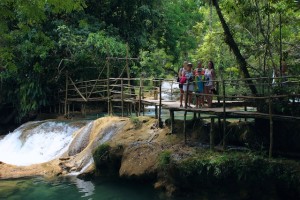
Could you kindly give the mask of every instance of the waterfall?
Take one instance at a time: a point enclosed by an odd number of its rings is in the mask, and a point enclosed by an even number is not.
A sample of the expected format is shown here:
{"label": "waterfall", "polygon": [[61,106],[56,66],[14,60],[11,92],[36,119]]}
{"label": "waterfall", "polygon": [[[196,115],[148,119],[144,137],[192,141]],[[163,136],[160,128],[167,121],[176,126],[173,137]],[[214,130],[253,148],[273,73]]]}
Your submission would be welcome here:
{"label": "waterfall", "polygon": [[[93,121],[82,129],[78,131],[69,148],[68,152],[67,152],[69,156],[74,154],[76,151],[76,155],[75,160],[71,160],[66,163],[73,163],[70,165],[77,166],[75,171],[71,172],[67,175],[75,176],[85,172],[94,162],[92,155],[92,151],[97,147],[102,144],[108,142],[112,137],[116,135],[125,124],[124,122],[118,122],[112,123],[107,126],[95,135],[95,137],[92,137],[92,130],[94,123]],[[88,143],[88,145],[86,142],[88,137],[91,137]],[[77,138],[81,138],[80,140],[82,142],[77,142],[79,141]],[[87,138],[85,139],[81,139],[83,138]]]}
{"label": "waterfall", "polygon": [[162,99],[167,100],[167,101],[170,100],[176,100],[178,97],[178,95],[174,95],[174,93],[173,94],[172,98],[171,96],[171,92],[173,89],[173,93],[175,90],[178,90],[179,93],[179,86],[178,82],[171,82],[163,81],[162,84]]}
{"label": "waterfall", "polygon": [[79,129],[78,134],[76,134],[74,139],[73,139],[68,151],[69,152],[68,155],[71,156],[75,155],[79,153],[88,146],[89,142],[90,142],[90,138],[91,130],[93,126],[93,122],[90,122],[89,124],[84,127],[80,130]]}
{"label": "waterfall", "polygon": [[64,153],[68,148],[72,140],[72,134],[80,128],[78,124],[74,123],[59,122],[53,121],[45,121],[41,122],[31,122],[24,124],[20,127],[14,131],[3,138],[0,142],[0,161],[13,165],[24,166],[46,162],[54,159],[58,157]]}
{"label": "waterfall", "polygon": [[[85,172],[94,163],[92,155],[93,150],[103,143],[108,142],[118,133],[120,132],[128,120],[121,121],[117,118],[108,117],[106,118],[101,118],[94,121],[86,121],[66,122],[50,120],[45,121],[31,122],[24,124],[17,129],[0,140],[0,161],[9,164],[17,166],[29,166],[35,164],[41,164],[46,163],[59,166],[63,175],[77,175]],[[42,167],[46,165],[38,165]]]}

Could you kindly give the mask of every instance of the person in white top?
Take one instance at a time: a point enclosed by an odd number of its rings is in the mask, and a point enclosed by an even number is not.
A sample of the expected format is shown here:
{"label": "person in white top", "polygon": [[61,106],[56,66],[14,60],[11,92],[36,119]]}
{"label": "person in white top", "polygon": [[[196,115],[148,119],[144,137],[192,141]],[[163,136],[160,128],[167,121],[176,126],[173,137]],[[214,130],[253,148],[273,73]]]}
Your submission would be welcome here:
{"label": "person in white top", "polygon": [[208,106],[209,107],[213,106],[212,105],[212,101],[213,97],[211,96],[213,93],[212,91],[215,87],[215,83],[214,81],[216,76],[214,68],[214,64],[211,60],[210,62],[209,60],[208,67],[205,71],[205,75],[204,73],[205,79],[205,85],[204,90],[206,95],[207,94],[206,98]]}
{"label": "person in white top", "polygon": [[187,107],[191,107],[192,95],[193,90],[194,92],[194,73],[192,67],[193,67],[192,63],[188,63],[187,68],[183,75],[183,78],[184,76],[186,80],[184,84],[183,85],[183,91],[188,94],[186,95],[185,96],[185,104]]}

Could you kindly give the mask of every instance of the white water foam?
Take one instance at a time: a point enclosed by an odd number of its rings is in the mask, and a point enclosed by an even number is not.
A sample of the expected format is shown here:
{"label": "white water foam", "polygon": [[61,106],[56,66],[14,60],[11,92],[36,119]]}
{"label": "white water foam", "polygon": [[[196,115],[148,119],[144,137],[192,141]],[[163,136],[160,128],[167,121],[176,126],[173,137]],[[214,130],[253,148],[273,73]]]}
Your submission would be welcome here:
{"label": "white water foam", "polygon": [[[60,122],[44,121],[46,122],[33,122],[27,123],[23,125],[17,129],[13,132],[9,134],[0,141],[0,161],[10,164],[21,166],[26,166],[46,162],[54,159],[58,157],[64,153],[68,148],[72,140],[72,134],[80,127],[73,126],[66,123]],[[37,123],[37,126],[31,127],[36,123]]]}
{"label": "white water foam", "polygon": [[[70,176],[76,176],[83,173],[93,164],[94,164],[94,160],[93,159],[91,150],[102,144],[103,144],[111,139],[114,135],[118,133],[119,129],[125,124],[123,122],[119,123],[113,124],[105,129],[104,129],[99,139],[94,139],[93,144],[93,148],[88,150],[85,154],[84,158],[80,161],[83,165],[82,169],[79,171],[72,172],[67,175]],[[84,135],[86,130],[84,128],[83,133]],[[74,144],[73,141],[71,145]],[[86,126],[90,126],[90,123],[89,125]]]}
{"label": "white water foam", "polygon": [[164,81],[162,83],[162,99],[167,100],[174,100],[178,97],[177,96],[173,94],[172,98],[171,96],[171,91],[179,90],[179,86],[178,82],[171,82],[173,83]]}

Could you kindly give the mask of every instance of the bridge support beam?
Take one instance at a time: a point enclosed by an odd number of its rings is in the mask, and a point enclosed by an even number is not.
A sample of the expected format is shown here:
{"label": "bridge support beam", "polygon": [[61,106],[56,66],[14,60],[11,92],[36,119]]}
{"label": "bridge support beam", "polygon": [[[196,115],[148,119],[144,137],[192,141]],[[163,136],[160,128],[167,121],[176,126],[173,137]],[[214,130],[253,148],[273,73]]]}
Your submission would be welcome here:
{"label": "bridge support beam", "polygon": [[210,132],[210,150],[214,150],[214,126],[215,118],[213,117],[211,117]]}
{"label": "bridge support beam", "polygon": [[174,134],[174,127],[175,121],[174,116],[175,116],[174,114],[174,110],[170,109],[170,116],[171,130],[171,134]]}

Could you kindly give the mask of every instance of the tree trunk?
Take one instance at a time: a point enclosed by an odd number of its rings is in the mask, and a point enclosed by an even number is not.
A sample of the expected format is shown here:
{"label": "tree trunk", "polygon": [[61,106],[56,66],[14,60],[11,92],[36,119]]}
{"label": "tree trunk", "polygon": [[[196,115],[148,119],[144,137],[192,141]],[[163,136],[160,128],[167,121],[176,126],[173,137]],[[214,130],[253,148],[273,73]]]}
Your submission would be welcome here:
{"label": "tree trunk", "polygon": [[[225,36],[225,41],[229,46],[232,50],[236,58],[240,68],[245,78],[250,78],[250,75],[247,68],[248,65],[245,59],[241,54],[239,49],[234,39],[226,22],[219,6],[218,0],[212,0],[213,4],[214,5],[219,18],[223,28]],[[256,95],[257,94],[257,90],[252,80],[247,80],[246,82],[248,85],[252,93],[252,94]]]}

